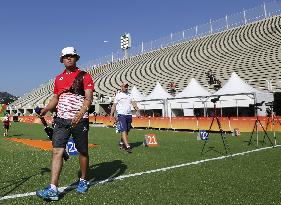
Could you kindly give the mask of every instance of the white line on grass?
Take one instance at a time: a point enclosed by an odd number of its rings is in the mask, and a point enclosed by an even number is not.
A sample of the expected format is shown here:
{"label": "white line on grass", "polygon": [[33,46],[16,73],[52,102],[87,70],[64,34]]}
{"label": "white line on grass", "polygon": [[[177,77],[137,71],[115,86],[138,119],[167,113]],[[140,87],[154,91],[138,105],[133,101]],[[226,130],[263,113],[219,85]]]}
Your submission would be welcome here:
{"label": "white line on grass", "polygon": [[[126,178],[144,175],[144,174],[148,174],[158,172],[165,171],[177,168],[193,165],[195,165],[211,161],[220,160],[232,157],[239,156],[247,154],[264,150],[272,148],[273,147],[263,147],[265,148],[261,148],[244,152],[229,155],[213,158],[201,160],[196,161],[177,165],[163,168],[136,173],[133,174],[123,175],[113,178],[109,178],[104,180],[98,181],[91,180],[90,182],[90,186],[107,183],[107,182],[111,182],[117,180],[122,180]],[[19,194],[5,196],[1,197],[0,200],[5,200],[10,199],[19,198],[36,195],[36,192],[31,192],[27,193]],[[59,191],[62,192],[69,190],[71,190],[77,186],[71,186],[63,187],[59,188]],[[280,147],[281,145],[277,145],[274,147]]]}

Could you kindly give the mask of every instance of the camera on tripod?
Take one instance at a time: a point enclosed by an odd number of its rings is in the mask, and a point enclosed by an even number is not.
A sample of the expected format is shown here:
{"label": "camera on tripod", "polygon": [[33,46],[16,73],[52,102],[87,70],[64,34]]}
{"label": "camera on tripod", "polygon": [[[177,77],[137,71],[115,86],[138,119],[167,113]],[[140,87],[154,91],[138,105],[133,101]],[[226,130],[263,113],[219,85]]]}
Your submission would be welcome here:
{"label": "camera on tripod", "polygon": [[271,116],[273,114],[274,104],[273,102],[268,102],[264,104],[267,106],[266,110],[266,114],[267,116]]}
{"label": "camera on tripod", "polygon": [[211,99],[211,102],[216,103],[218,100],[219,102],[220,95],[219,97]]}
{"label": "camera on tripod", "polygon": [[265,101],[264,101],[257,103],[253,104],[249,104],[250,107],[254,107],[254,109],[255,109],[258,110],[256,109],[262,110],[262,109],[258,107],[261,107],[264,103]]}
{"label": "camera on tripod", "polygon": [[265,103],[265,105],[272,108],[273,106],[274,108],[274,103],[272,102],[269,102]]}

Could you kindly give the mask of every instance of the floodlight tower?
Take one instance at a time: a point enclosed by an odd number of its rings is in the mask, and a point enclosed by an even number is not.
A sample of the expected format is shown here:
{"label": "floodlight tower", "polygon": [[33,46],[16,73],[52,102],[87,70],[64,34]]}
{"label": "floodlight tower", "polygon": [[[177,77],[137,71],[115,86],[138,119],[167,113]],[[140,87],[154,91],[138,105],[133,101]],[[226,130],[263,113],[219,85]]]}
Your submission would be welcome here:
{"label": "floodlight tower", "polygon": [[131,48],[131,35],[128,33],[124,33],[126,34],[121,35],[121,47],[123,51],[124,49],[124,58],[127,59],[128,57],[128,49]]}

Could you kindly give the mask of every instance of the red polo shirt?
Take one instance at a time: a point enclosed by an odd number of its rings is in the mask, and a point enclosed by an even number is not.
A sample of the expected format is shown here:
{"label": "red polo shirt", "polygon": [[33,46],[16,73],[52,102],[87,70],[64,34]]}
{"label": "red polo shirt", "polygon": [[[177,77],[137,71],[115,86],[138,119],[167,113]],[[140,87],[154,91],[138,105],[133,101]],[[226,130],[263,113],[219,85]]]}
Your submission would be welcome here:
{"label": "red polo shirt", "polygon": [[[74,80],[78,74],[81,70],[78,68],[76,68],[73,72],[67,73],[65,69],[64,72],[58,75],[55,80],[54,93],[59,95],[60,94],[64,91],[69,89],[72,85]],[[83,80],[84,86],[84,90],[91,89],[89,90],[94,90],[94,84],[92,80],[92,78],[90,74],[86,73],[84,76]]]}
{"label": "red polo shirt", "polygon": [[[81,70],[77,67],[73,72],[67,73],[65,69],[63,73],[62,73],[57,76],[55,80],[54,90],[54,94],[58,94],[59,96],[59,101],[57,107],[57,116],[61,118],[68,119],[73,119],[75,115],[79,112],[83,104],[85,96],[75,94],[68,92],[62,92],[68,90],[72,85],[74,80],[78,74]],[[86,73],[83,78],[84,90],[94,90],[94,84],[92,78],[90,74]],[[84,118],[88,118],[88,113],[85,113],[83,117]]]}

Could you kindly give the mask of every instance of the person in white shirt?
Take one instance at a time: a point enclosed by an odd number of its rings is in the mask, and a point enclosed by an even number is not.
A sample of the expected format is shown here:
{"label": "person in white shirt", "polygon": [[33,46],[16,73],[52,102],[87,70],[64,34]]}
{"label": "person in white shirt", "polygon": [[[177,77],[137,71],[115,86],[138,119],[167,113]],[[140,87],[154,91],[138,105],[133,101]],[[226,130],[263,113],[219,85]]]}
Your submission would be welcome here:
{"label": "person in white shirt", "polygon": [[127,82],[122,82],[121,85],[121,91],[117,93],[115,97],[114,102],[111,109],[110,120],[111,121],[114,116],[115,112],[117,112],[117,117],[116,115],[115,120],[117,123],[118,129],[121,133],[121,139],[119,145],[120,148],[124,148],[128,153],[132,153],[132,150],[128,142],[128,135],[131,128],[132,119],[132,115],[131,106],[132,105],[137,112],[139,109],[136,103],[133,99],[131,95],[128,91],[129,86]]}

